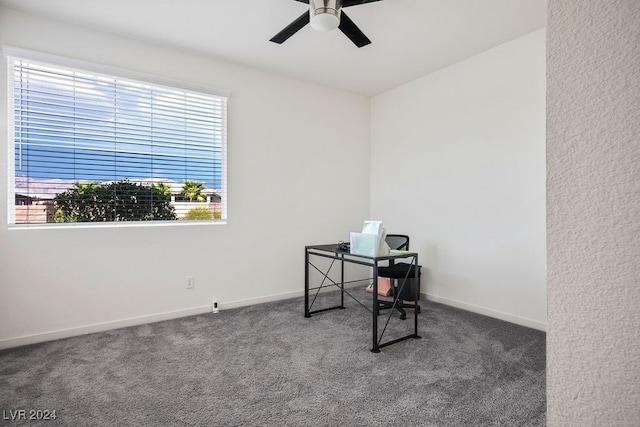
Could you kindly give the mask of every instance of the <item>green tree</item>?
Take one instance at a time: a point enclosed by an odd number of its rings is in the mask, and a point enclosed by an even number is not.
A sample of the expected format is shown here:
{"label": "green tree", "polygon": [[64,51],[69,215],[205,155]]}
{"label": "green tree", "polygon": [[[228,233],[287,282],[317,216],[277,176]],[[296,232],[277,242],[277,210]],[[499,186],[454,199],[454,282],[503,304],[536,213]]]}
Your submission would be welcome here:
{"label": "green tree", "polygon": [[182,190],[181,194],[185,197],[190,201],[202,201],[206,200],[204,193],[203,195],[204,187],[204,183],[190,180],[185,180],[182,186]]}
{"label": "green tree", "polygon": [[153,184],[153,188],[160,192],[161,193],[169,197],[171,197],[172,193],[171,192],[171,186],[163,182],[158,182]]}
{"label": "green tree", "polygon": [[58,195],[54,199],[56,210],[55,218],[57,222],[88,222],[121,221],[168,220],[173,220],[177,219],[174,208],[171,204],[170,197],[153,187],[135,183],[126,180],[105,184],[94,182],[84,184],[74,183],[74,187]]}
{"label": "green tree", "polygon": [[99,221],[106,216],[106,210],[102,200],[104,197],[104,185],[94,181],[93,182],[83,183],[75,182],[73,188],[57,195],[54,199],[54,203],[56,208],[55,217],[56,222],[76,222]]}
{"label": "green tree", "polygon": [[185,220],[209,220],[214,219],[214,214],[209,208],[205,207],[197,207],[188,211],[185,215]]}

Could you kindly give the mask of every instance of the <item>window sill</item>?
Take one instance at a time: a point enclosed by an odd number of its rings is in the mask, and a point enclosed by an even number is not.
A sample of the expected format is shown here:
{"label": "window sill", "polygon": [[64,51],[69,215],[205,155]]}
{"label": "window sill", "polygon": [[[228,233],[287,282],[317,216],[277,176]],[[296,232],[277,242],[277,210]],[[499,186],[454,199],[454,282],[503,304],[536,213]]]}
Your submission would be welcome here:
{"label": "window sill", "polygon": [[42,229],[83,229],[112,228],[161,227],[178,227],[201,226],[211,226],[226,225],[228,220],[193,220],[189,221],[135,221],[101,222],[97,223],[93,222],[67,223],[54,223],[32,224],[8,224],[9,230]]}

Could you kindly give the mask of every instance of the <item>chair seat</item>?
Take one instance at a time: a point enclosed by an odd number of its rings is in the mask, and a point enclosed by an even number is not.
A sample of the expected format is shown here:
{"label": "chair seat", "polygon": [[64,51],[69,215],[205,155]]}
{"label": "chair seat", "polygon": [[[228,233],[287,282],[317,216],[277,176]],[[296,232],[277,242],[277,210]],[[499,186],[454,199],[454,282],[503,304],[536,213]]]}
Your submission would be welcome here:
{"label": "chair seat", "polygon": [[[416,268],[413,264],[403,263],[397,263],[391,266],[382,267],[378,267],[378,276],[390,278],[395,279],[402,279],[406,277],[411,278],[417,277],[415,273]],[[421,275],[420,266],[418,266],[418,275]]]}
{"label": "chair seat", "polygon": [[[378,267],[378,276],[392,279],[393,286],[392,289],[395,301],[382,301],[378,300],[379,310],[396,308],[401,314],[400,319],[406,319],[406,315],[405,308],[413,309],[416,313],[420,313],[420,306],[415,301],[419,294],[421,270],[421,266],[417,265],[417,275],[416,268],[412,263],[400,262],[396,263],[392,260],[388,266]],[[391,249],[402,250],[409,250],[409,235],[387,234],[386,241]],[[404,277],[410,279],[405,282]],[[414,301],[413,303],[406,301]]]}

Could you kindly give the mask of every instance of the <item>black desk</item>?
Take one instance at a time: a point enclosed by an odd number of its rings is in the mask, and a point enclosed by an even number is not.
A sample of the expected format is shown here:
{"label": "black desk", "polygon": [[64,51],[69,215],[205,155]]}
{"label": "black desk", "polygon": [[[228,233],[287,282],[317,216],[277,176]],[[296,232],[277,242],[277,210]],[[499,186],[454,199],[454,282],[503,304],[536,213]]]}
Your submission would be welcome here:
{"label": "black desk", "polygon": [[[378,329],[379,305],[377,283],[379,262],[402,259],[410,259],[415,268],[418,272],[418,254],[413,252],[383,256],[373,257],[352,254],[348,252],[338,251],[338,244],[328,244],[326,245],[311,245],[305,247],[305,317],[309,318],[312,314],[335,309],[344,309],[344,297],[345,293],[372,313],[373,335],[373,345],[372,352],[379,353],[381,348],[392,344],[412,338],[419,339],[418,330],[418,310],[414,310],[414,333],[383,343],[382,338],[398,301],[397,292],[382,332],[378,338]],[[372,309],[367,307],[345,289],[344,272],[344,262],[373,267],[373,277],[368,280],[373,280]],[[310,290],[316,290],[316,297],[322,288],[336,285],[340,290],[340,305],[311,311],[311,307],[316,298],[309,304]],[[322,283],[317,287],[310,288],[309,277],[309,266],[317,270],[323,276]],[[323,271],[309,260],[313,256],[327,258],[332,260],[327,270]],[[340,262],[340,282],[336,282],[328,276],[336,260]],[[399,288],[405,285],[409,286],[409,278],[405,277],[398,285]],[[416,305],[418,302],[419,290],[414,292]]]}

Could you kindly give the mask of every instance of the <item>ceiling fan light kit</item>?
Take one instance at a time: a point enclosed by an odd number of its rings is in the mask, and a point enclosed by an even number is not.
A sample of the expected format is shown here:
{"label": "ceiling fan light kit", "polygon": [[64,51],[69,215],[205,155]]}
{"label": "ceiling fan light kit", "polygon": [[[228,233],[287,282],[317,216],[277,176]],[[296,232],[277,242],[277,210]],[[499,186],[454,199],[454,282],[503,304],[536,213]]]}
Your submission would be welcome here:
{"label": "ceiling fan light kit", "polygon": [[333,30],[337,28],[345,35],[359,48],[372,43],[367,37],[347,15],[342,10],[342,8],[381,1],[382,0],[294,0],[302,3],[309,4],[309,10],[300,16],[272,38],[269,40],[275,43],[281,44],[292,36],[308,24],[315,30],[325,32]]}
{"label": "ceiling fan light kit", "polygon": [[324,32],[331,31],[339,27],[340,21],[340,16],[341,0],[310,0],[310,7],[309,11],[310,17],[310,25],[314,30]]}

